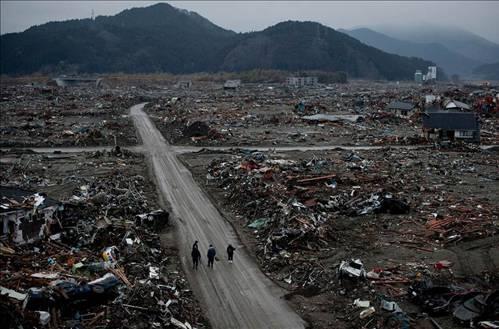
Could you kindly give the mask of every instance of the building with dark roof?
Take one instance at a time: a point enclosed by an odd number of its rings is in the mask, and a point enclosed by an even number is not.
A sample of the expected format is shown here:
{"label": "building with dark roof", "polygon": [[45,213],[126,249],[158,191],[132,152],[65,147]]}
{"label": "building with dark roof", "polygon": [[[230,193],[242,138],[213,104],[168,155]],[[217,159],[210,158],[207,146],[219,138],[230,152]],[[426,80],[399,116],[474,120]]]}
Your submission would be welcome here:
{"label": "building with dark roof", "polygon": [[397,101],[393,101],[385,107],[387,111],[395,113],[397,116],[406,118],[412,115],[416,109],[417,108],[414,104],[406,102]]}
{"label": "building with dark roof", "polygon": [[422,126],[424,138],[438,140],[447,140],[452,141],[459,140],[469,142],[474,142],[478,143],[480,140],[480,128],[478,116],[474,113],[468,112],[455,112],[439,111],[437,112],[425,112],[422,117]]}

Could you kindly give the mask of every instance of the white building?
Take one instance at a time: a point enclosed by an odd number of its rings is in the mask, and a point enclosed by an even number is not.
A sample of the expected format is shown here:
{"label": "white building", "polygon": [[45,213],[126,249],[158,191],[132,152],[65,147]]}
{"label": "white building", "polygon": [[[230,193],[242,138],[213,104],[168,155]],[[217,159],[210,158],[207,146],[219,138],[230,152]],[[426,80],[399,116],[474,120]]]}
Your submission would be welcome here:
{"label": "white building", "polygon": [[428,71],[425,77],[425,81],[433,81],[437,79],[437,67],[435,66],[429,66],[428,69]]}
{"label": "white building", "polygon": [[240,87],[241,83],[241,80],[226,80],[224,84],[224,89],[229,90],[234,90]]}
{"label": "white building", "polygon": [[310,86],[314,86],[318,84],[318,77],[313,76],[315,77],[289,77],[286,79],[286,83],[288,87],[295,87]]}
{"label": "white building", "polygon": [[414,73],[414,78],[416,83],[422,83],[423,81],[423,75],[421,71],[422,70],[416,70],[415,75]]}

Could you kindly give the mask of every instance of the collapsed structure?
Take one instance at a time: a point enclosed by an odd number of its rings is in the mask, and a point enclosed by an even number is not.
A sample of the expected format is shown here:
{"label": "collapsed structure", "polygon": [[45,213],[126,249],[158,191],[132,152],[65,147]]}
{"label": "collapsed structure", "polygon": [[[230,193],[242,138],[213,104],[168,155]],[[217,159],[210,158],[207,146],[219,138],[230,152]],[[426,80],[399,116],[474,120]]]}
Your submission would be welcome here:
{"label": "collapsed structure", "polygon": [[[149,323],[152,327],[202,328],[205,321],[181,271],[175,252],[162,246],[159,233],[169,228],[169,213],[157,207],[150,199],[145,177],[133,174],[129,169],[143,163],[139,156],[118,149],[108,152],[96,152],[73,157],[61,154],[52,161],[41,155],[20,155],[31,159],[26,163],[1,164],[0,184],[9,184],[0,188],[0,216],[3,225],[0,246],[0,315],[6,328],[105,328],[141,327]],[[59,202],[40,192],[35,193],[13,187],[12,184],[34,188],[45,184],[39,182],[46,182],[61,189],[68,185],[75,187]],[[82,171],[90,162],[101,170],[109,170],[101,177],[96,179],[97,170],[86,176]],[[65,167],[74,165],[80,169],[64,174]],[[63,161],[64,166],[53,166],[56,161]]]}
{"label": "collapsed structure", "polygon": [[16,188],[0,186],[0,195],[2,198],[0,201],[0,218],[2,229],[0,238],[19,245],[21,244],[30,243],[43,238],[51,233],[51,226],[57,223],[56,212],[59,208],[59,203],[43,194],[31,192]]}

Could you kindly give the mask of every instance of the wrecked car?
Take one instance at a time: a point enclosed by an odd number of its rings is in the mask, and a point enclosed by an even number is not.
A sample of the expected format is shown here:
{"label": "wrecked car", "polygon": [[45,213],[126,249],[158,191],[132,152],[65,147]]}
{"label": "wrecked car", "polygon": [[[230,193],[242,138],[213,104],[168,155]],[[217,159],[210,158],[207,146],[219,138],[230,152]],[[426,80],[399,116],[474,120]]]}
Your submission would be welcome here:
{"label": "wrecked car", "polygon": [[157,232],[161,231],[169,222],[169,213],[161,209],[150,212],[151,213],[140,214],[136,216],[136,225],[140,226],[144,225],[147,227],[152,229]]}
{"label": "wrecked car", "polygon": [[489,320],[495,320],[499,319],[499,291],[495,291],[488,294],[477,294],[471,298],[466,299],[454,309],[453,316],[456,321],[463,324],[471,323],[478,319]]}
{"label": "wrecked car", "polygon": [[341,278],[345,277],[350,278],[365,278],[366,276],[366,272],[364,268],[364,266],[360,259],[352,259],[349,261],[342,261],[338,269],[338,273],[340,277]]}

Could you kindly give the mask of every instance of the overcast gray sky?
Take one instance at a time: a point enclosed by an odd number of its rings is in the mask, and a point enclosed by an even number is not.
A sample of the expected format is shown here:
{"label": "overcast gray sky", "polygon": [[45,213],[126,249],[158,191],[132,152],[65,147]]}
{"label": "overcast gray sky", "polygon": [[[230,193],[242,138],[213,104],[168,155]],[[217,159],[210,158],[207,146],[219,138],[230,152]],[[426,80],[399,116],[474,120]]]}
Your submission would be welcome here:
{"label": "overcast gray sky", "polygon": [[[207,18],[219,26],[239,32],[260,30],[284,20],[312,20],[334,28],[347,28],[363,26],[375,27],[381,25],[411,25],[430,24],[459,27],[478,34],[499,44],[499,1],[355,1],[233,1],[165,1],[177,7],[194,11]],[[1,34],[23,31],[33,25],[37,25],[52,21],[90,17],[93,8],[95,15],[113,15],[127,8],[148,6],[160,1],[12,1],[1,0]]]}

